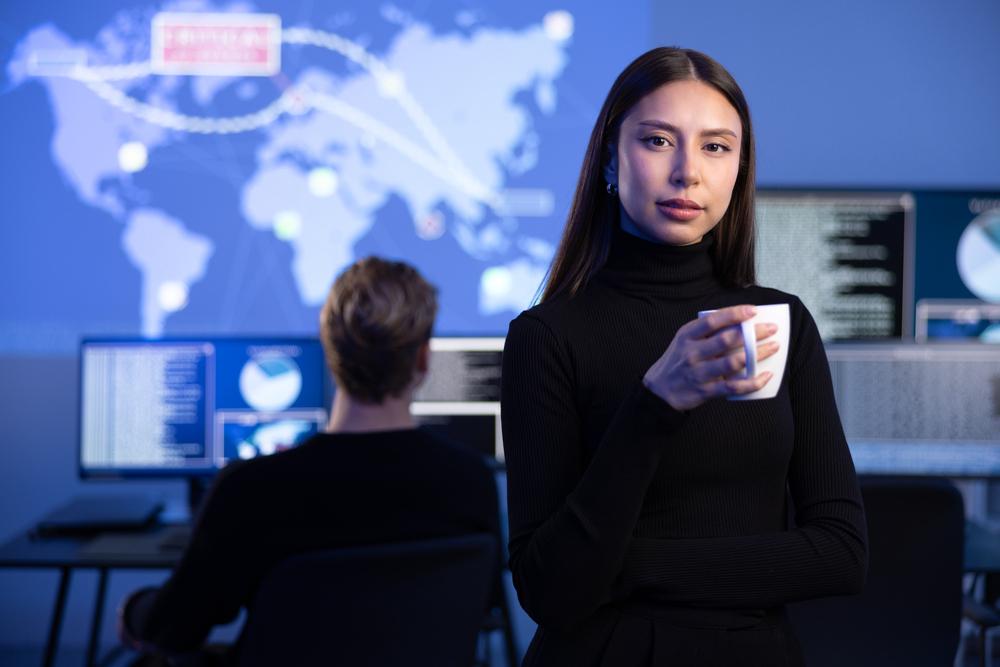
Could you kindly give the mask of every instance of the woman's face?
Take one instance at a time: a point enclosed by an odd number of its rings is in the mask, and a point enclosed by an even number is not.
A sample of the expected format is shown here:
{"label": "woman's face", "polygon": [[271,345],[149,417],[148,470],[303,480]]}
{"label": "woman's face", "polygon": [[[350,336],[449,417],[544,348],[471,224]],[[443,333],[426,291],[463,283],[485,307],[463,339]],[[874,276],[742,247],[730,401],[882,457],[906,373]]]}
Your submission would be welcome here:
{"label": "woman's face", "polygon": [[606,179],[617,186],[623,212],[621,225],[626,232],[649,240],[674,245],[694,244],[716,226],[728,208],[739,170],[742,128],[738,112],[721,93],[704,83],[692,80],[668,83],[645,96],[628,112],[621,124],[617,145],[605,170]]}

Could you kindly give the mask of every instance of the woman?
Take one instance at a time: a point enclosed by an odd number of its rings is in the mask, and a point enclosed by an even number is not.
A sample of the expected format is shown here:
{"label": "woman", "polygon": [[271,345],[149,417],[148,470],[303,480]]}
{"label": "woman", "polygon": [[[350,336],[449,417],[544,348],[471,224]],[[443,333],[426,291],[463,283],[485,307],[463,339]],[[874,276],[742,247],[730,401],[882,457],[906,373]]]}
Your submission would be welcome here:
{"label": "woman", "polygon": [[[540,625],[525,658],[525,665],[800,665],[803,659],[784,612],[785,602],[860,591],[867,563],[865,522],[856,476],[836,409],[827,361],[814,321],[796,296],[754,285],[754,143],[747,102],[735,81],[718,63],[696,51],[658,47],[629,64],[612,86],[592,132],[568,221],[540,303],[511,322],[503,359],[503,434],[508,472],[511,568],[521,604]],[[739,378],[745,364],[738,324],[752,316],[752,304],[789,303],[791,326],[787,364],[775,399],[732,402],[716,399],[760,390],[772,377]],[[772,326],[757,325],[759,359],[776,353]],[[698,311],[719,309],[701,320]]]}

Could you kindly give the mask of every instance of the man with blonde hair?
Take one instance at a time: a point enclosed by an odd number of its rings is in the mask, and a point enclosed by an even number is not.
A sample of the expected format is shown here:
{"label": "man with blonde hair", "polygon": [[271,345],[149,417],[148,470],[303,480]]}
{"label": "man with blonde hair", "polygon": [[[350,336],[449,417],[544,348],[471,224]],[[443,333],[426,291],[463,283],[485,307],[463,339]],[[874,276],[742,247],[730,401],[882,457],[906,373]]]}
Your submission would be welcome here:
{"label": "man with blonde hair", "polygon": [[335,282],[320,313],[320,331],[326,359],[337,386],[327,432],[316,435],[294,449],[230,465],[218,475],[197,518],[190,543],[178,567],[162,587],[137,590],[122,604],[119,628],[123,641],[132,648],[155,654],[179,654],[199,651],[213,626],[230,622],[249,604],[263,576],[286,556],[312,550],[426,539],[486,532],[499,536],[497,497],[492,470],[478,454],[442,441],[418,428],[408,409],[414,393],[428,371],[430,338],[437,309],[436,290],[408,264],[369,257],[349,266]]}

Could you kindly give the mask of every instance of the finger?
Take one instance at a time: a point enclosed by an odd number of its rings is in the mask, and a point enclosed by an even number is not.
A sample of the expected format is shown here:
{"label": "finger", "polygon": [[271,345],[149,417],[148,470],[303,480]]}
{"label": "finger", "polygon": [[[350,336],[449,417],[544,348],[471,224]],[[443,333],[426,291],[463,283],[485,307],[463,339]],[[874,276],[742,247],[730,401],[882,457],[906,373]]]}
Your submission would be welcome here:
{"label": "finger", "polygon": [[694,321],[690,331],[691,338],[704,338],[723,328],[739,324],[744,321],[753,317],[756,311],[755,307],[751,305],[740,305],[720,309]]}
{"label": "finger", "polygon": [[690,343],[694,351],[692,360],[697,361],[714,359],[734,350],[743,348],[743,336],[739,327],[729,327],[715,333],[707,338],[696,340]]}
{"label": "finger", "polygon": [[732,393],[726,380],[722,379],[712,380],[700,385],[699,390],[702,397],[706,400],[717,397],[726,396]]}
{"label": "finger", "polygon": [[778,329],[777,325],[773,323],[763,323],[755,325],[755,332],[757,341],[763,340],[775,334]]}
{"label": "finger", "polygon": [[717,379],[728,379],[744,370],[746,363],[745,353],[742,349],[725,356],[697,364],[693,370],[695,379],[700,383],[705,383]]}
{"label": "finger", "polygon": [[773,377],[773,373],[766,371],[752,378],[746,379],[730,379],[725,381],[730,395],[741,395],[757,391],[764,387]]}
{"label": "finger", "polygon": [[766,359],[774,355],[780,348],[780,344],[774,340],[757,346],[757,357],[758,361]]}

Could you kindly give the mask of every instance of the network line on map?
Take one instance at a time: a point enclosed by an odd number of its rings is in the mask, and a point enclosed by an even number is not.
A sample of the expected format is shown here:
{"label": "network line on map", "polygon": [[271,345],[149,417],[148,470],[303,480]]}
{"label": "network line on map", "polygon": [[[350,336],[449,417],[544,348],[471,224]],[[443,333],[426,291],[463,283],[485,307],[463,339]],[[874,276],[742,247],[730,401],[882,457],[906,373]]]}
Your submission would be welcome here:
{"label": "network line on map", "polygon": [[260,129],[274,122],[284,114],[298,115],[313,109],[335,116],[371,135],[467,195],[499,211],[503,204],[500,195],[479,181],[467,168],[419,103],[408,91],[402,76],[357,43],[333,33],[307,28],[287,28],[282,31],[282,44],[314,46],[334,51],[368,71],[383,94],[398,103],[431,148],[431,153],[364,111],[331,95],[312,90],[304,86],[293,86],[264,108],[249,114],[226,117],[193,116],[158,107],[131,96],[108,82],[144,78],[154,74],[151,62],[98,66],[72,65],[63,76],[79,81],[107,103],[124,112],[146,122],[173,130],[199,134],[234,134]]}

